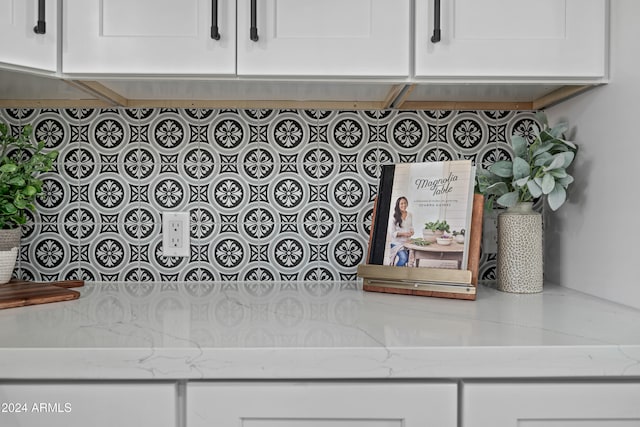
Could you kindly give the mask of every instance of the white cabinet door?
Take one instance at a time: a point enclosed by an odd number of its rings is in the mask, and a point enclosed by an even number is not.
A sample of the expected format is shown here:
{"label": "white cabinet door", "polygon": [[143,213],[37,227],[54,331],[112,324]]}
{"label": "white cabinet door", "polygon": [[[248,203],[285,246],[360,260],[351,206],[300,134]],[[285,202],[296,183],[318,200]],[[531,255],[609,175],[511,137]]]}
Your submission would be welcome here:
{"label": "white cabinet door", "polygon": [[234,74],[236,43],[235,0],[218,0],[217,14],[220,39],[215,41],[211,36],[213,0],[63,0],[63,73],[135,74],[155,75],[172,74]]}
{"label": "white cabinet door", "polygon": [[428,426],[453,427],[457,425],[457,401],[455,384],[435,383],[430,384],[348,383],[192,383],[187,386],[187,427],[229,426],[260,427],[422,427]]}
{"label": "white cabinet door", "polygon": [[277,76],[408,76],[409,71],[410,35],[410,0],[257,0],[256,18],[258,41],[250,40],[251,16],[251,0],[238,0],[238,75]]}
{"label": "white cabinet door", "polygon": [[58,0],[46,0],[44,12],[45,34],[38,34],[33,30],[39,19],[38,0],[0,0],[0,40],[2,40],[0,47],[0,63],[56,72],[57,66]]}
{"label": "white cabinet door", "polygon": [[175,427],[177,419],[175,386],[171,384],[115,383],[88,383],[66,384],[42,383],[8,384],[0,384],[0,426],[5,427],[139,427],[143,426],[164,427]]}
{"label": "white cabinet door", "polygon": [[463,385],[463,398],[462,407],[463,427],[625,427],[640,426],[640,383],[568,383],[564,384],[552,383],[468,383]]}
{"label": "white cabinet door", "polygon": [[434,43],[430,40],[434,29],[434,0],[416,0],[416,11],[415,74],[419,77],[573,77],[592,78],[605,76],[605,56],[607,5],[605,0],[441,0],[441,41]]}

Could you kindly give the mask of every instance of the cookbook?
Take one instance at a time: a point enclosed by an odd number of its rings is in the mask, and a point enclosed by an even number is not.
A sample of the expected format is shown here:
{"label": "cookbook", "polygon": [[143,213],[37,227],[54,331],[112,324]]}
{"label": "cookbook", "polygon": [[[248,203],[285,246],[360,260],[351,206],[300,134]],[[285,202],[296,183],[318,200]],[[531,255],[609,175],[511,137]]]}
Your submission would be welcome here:
{"label": "cookbook", "polygon": [[482,195],[474,194],[475,166],[468,160],[453,161],[384,165],[382,172],[373,211],[368,253],[366,263],[358,267],[358,276],[364,278],[364,290],[372,291],[475,300],[479,261],[483,200]]}

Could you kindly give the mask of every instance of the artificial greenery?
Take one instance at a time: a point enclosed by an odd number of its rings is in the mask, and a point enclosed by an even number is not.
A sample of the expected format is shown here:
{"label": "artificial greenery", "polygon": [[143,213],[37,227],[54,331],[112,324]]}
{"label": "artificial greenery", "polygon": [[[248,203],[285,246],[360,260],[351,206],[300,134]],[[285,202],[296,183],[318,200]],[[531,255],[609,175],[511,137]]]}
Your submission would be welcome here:
{"label": "artificial greenery", "polygon": [[437,221],[429,222],[425,223],[425,224],[424,228],[435,232],[436,231],[440,231],[447,232],[450,230],[450,226],[447,222],[446,220],[435,220]]}
{"label": "artificial greenery", "polygon": [[42,192],[42,181],[37,178],[37,174],[51,170],[54,161],[59,153],[55,150],[44,153],[45,142],[32,143],[30,138],[32,131],[32,126],[28,125],[24,126],[21,133],[16,136],[12,135],[9,127],[4,123],[0,123],[0,229],[14,229],[27,221],[26,210],[34,210],[34,204],[36,197]]}
{"label": "artificial greenery", "polygon": [[477,190],[485,196],[488,208],[492,208],[494,202],[503,207],[513,207],[519,202],[530,202],[542,197],[546,198],[549,207],[555,211],[566,202],[566,189],[575,179],[567,173],[567,169],[573,161],[577,152],[577,146],[563,137],[568,127],[566,123],[561,123],[553,127],[549,127],[545,113],[537,113],[536,118],[543,126],[542,130],[534,125],[535,138],[530,145],[524,136],[514,135],[510,138],[514,154],[513,160],[503,160],[495,162],[487,169],[479,169],[477,173]]}

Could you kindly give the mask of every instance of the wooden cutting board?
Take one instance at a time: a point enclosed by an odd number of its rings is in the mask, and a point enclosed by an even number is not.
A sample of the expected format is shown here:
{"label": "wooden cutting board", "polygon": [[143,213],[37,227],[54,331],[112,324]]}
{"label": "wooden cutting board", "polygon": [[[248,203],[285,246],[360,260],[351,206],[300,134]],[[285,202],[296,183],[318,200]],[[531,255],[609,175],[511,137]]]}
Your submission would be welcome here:
{"label": "wooden cutting board", "polygon": [[39,282],[35,282],[16,280],[12,280],[8,283],[0,286],[0,309],[10,308],[78,299],[80,295],[79,291],[75,291],[67,288],[80,287],[84,285],[84,281],[75,281]]}

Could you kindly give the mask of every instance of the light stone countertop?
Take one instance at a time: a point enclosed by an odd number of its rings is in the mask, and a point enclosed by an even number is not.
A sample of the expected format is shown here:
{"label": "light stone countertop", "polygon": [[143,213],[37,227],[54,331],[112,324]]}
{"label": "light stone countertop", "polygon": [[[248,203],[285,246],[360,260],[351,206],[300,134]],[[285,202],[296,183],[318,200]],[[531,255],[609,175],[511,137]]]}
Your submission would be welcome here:
{"label": "light stone countertop", "polygon": [[359,379],[518,378],[640,378],[640,311],[560,287],[546,286],[543,293],[531,295],[506,294],[484,286],[479,288],[477,301],[468,301],[363,292],[357,283],[236,283],[87,283],[76,301],[0,310],[0,379]]}

